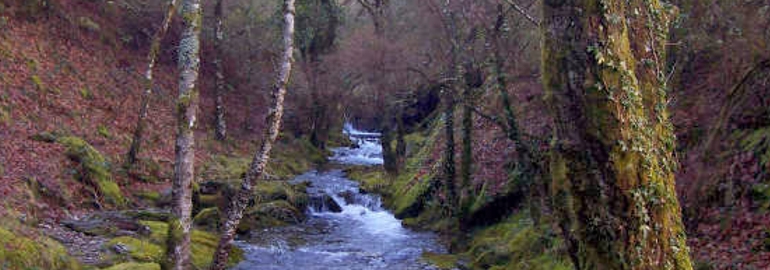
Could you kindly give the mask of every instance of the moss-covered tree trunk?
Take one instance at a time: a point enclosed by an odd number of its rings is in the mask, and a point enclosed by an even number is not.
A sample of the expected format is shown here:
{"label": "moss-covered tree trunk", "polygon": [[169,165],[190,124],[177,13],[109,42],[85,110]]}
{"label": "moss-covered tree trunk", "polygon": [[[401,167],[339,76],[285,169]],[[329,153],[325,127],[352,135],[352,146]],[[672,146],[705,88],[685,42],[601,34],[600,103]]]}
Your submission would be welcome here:
{"label": "moss-covered tree trunk", "polygon": [[[463,104],[466,106],[462,106],[462,127],[461,131],[462,151],[460,166],[461,176],[461,181],[460,183],[463,188],[467,188],[470,185],[472,176],[473,156],[473,137],[473,114],[472,107],[476,105],[471,93],[473,90],[471,85],[466,85],[462,92]],[[461,196],[464,198],[468,196]]]}
{"label": "moss-covered tree trunk", "polygon": [[146,127],[146,119],[148,115],[150,99],[152,94],[153,80],[153,69],[156,63],[160,48],[161,42],[168,30],[171,22],[176,12],[177,0],[170,0],[168,4],[167,12],[161,25],[154,35],[152,39],[147,59],[148,65],[145,75],[144,82],[144,91],[142,94],[139,114],[127,158],[127,165],[130,166],[136,162],[138,154],[140,150],[143,134]]}
{"label": "moss-covered tree trunk", "polygon": [[456,184],[455,151],[455,134],[454,130],[455,112],[456,101],[455,96],[457,92],[456,87],[462,86],[463,68],[460,62],[462,50],[459,30],[457,24],[456,13],[449,7],[447,2],[444,8],[444,23],[451,45],[451,60],[446,77],[449,82],[442,89],[443,114],[444,122],[445,144],[443,152],[442,171],[443,184],[445,191],[445,198],[444,203],[449,216],[452,217],[457,216],[459,203]]}
{"label": "moss-covered tree trunk", "polygon": [[380,141],[382,149],[383,161],[383,167],[388,174],[394,175],[398,174],[399,167],[398,167],[396,154],[392,146],[394,139],[393,132],[388,125],[382,132],[382,137],[381,135]]}
{"label": "moss-covered tree trunk", "polygon": [[192,199],[192,187],[194,179],[194,159],[195,155],[194,144],[194,131],[196,124],[196,114],[198,106],[198,91],[197,87],[200,63],[200,38],[202,13],[200,0],[184,0],[182,6],[182,14],[184,29],[181,35],[178,54],[179,80],[179,95],[176,106],[177,128],[174,173],[172,188],[172,215],[169,225],[166,261],[163,263],[164,269],[184,270],[190,268],[190,242]]}
{"label": "moss-covered tree trunk", "polygon": [[[396,169],[398,170],[403,167],[406,161],[406,142],[405,138],[406,134],[406,128],[404,122],[404,116],[399,112],[396,119],[396,147],[395,151]],[[400,111],[403,112],[403,110]]]}
{"label": "moss-covered tree trunk", "polygon": [[271,149],[280,132],[281,124],[284,108],[283,104],[292,70],[294,45],[295,13],[295,0],[284,0],[283,10],[284,14],[283,45],[279,70],[272,91],[272,103],[266,119],[266,126],[262,144],[259,150],[254,157],[238,192],[231,200],[225,212],[225,220],[222,227],[222,234],[216,251],[211,269],[216,270],[222,270],[226,267],[236,230],[243,216],[243,213],[253,196],[253,188],[262,175],[269,160]]}
{"label": "moss-covered tree trunk", "polygon": [[226,85],[224,73],[223,58],[224,53],[223,42],[224,38],[223,19],[224,8],[223,3],[224,0],[217,0],[215,8],[215,39],[214,43],[215,51],[215,58],[214,62],[216,71],[215,72],[215,138],[221,141],[226,139],[226,131],[225,110],[223,96],[225,91]]}
{"label": "moss-covered tree trunk", "polygon": [[675,138],[667,109],[665,77],[665,45],[672,11],[657,0],[595,0],[589,1],[543,0],[543,27],[542,72],[547,101],[554,116],[555,130],[551,160],[551,174],[554,184],[554,205],[559,215],[577,269],[692,269],[674,183],[674,172],[677,166],[674,154]]}

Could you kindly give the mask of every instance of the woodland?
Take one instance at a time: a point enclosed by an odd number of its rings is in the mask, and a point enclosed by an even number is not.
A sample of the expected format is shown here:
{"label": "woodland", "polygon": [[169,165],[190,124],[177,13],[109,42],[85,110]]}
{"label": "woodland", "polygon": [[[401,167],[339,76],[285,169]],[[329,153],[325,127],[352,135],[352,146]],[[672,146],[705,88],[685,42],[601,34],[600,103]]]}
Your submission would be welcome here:
{"label": "woodland", "polygon": [[85,0],[0,0],[0,269],[167,269],[423,269],[634,269],[770,269],[770,0]]}

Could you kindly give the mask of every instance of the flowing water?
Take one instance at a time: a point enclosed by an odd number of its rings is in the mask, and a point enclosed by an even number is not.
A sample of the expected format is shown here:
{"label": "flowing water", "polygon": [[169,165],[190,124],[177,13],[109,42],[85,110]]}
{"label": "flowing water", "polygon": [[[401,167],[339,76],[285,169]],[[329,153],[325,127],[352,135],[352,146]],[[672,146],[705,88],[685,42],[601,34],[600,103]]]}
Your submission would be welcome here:
{"label": "flowing water", "polygon": [[[321,198],[328,195],[337,204],[327,203],[322,199],[312,201],[309,208],[307,221],[299,225],[268,229],[254,232],[246,239],[239,241],[238,245],[245,251],[245,260],[234,269],[379,269],[399,270],[436,269],[420,260],[421,254],[425,252],[444,253],[445,249],[438,243],[435,235],[431,233],[417,232],[402,227],[401,222],[381,206],[380,199],[377,195],[360,193],[358,183],[347,178],[341,170],[312,171],[298,177],[291,182],[310,182],[309,193],[313,198]],[[334,162],[346,165],[379,165],[383,162],[379,140],[380,133],[362,132],[346,124],[344,131],[356,145],[334,149],[334,156],[329,158]]]}

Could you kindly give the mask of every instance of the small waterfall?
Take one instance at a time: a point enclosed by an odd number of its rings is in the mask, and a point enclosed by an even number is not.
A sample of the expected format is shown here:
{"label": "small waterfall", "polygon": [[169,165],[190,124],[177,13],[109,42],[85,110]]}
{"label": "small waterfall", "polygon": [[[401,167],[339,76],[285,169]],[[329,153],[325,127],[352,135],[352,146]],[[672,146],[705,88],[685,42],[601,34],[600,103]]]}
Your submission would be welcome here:
{"label": "small waterfall", "polygon": [[380,143],[381,134],[374,132],[367,132],[358,130],[349,124],[344,124],[343,133],[348,136],[354,145],[347,147],[342,147],[334,149],[334,156],[330,158],[333,161],[344,164],[353,165],[366,165],[370,166],[375,165],[380,165],[384,163],[382,155],[382,147]]}
{"label": "small waterfall", "polygon": [[326,194],[320,195],[314,195],[310,197],[308,205],[308,209],[311,213],[315,213],[330,212],[337,213],[342,212],[342,208],[336,200],[330,196]]}
{"label": "small waterfall", "polygon": [[[253,235],[255,239],[249,240],[252,244],[239,242],[246,252],[246,260],[234,269],[266,269],[270,270],[289,269],[320,270],[333,269],[349,269],[354,270],[385,269],[424,270],[435,268],[419,260],[422,252],[446,252],[437,242],[434,234],[410,231],[402,226],[400,221],[382,207],[380,197],[375,194],[361,194],[358,183],[347,178],[341,170],[322,171],[311,171],[295,178],[291,183],[309,182],[307,191],[310,196],[307,211],[309,218],[305,223],[293,226],[270,228]],[[356,130],[352,125],[346,124],[343,131],[356,145],[334,149],[334,155],[331,160],[340,164],[374,166],[383,164],[379,133]]]}

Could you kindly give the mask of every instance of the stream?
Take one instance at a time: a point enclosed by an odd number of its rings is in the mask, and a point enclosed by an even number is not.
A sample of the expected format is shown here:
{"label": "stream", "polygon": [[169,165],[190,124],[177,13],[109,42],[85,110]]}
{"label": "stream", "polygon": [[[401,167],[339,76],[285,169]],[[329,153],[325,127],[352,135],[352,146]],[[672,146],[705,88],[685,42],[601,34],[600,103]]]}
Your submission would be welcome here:
{"label": "stream", "polygon": [[[416,232],[403,227],[398,219],[381,206],[380,196],[360,193],[358,183],[347,178],[341,169],[325,171],[311,171],[293,179],[291,183],[310,182],[308,190],[311,197],[330,196],[339,207],[328,205],[321,200],[311,203],[307,210],[308,218],[303,224],[256,231],[236,244],[245,251],[245,260],[238,265],[234,269],[368,269],[413,270],[436,268],[420,260],[422,252],[445,253],[445,248],[439,244],[436,234],[425,232]],[[377,166],[383,163],[381,147],[379,140],[380,134],[357,130],[350,125],[345,125],[344,132],[357,146],[333,149],[334,155],[329,159],[333,162],[344,165],[354,165]]]}

